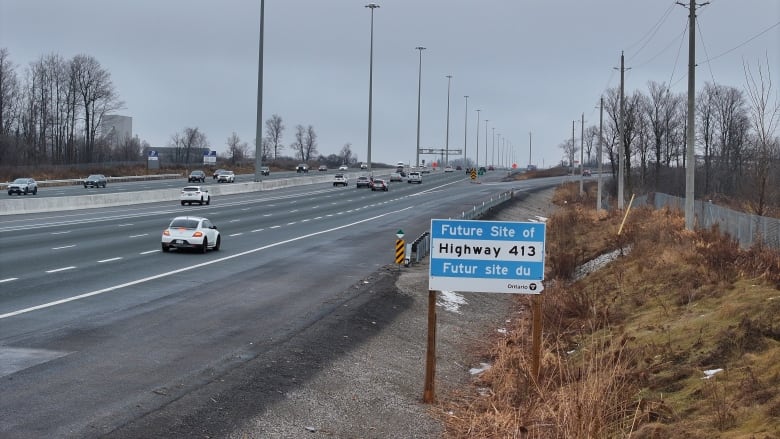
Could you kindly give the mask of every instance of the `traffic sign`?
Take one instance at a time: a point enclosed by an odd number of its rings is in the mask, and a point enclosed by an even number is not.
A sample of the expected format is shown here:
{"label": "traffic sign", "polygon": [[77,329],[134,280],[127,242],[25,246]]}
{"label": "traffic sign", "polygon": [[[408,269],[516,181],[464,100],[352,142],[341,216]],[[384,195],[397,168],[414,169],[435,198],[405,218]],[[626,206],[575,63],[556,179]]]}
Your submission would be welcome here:
{"label": "traffic sign", "polygon": [[543,290],[546,224],[536,222],[513,222],[466,220],[447,220],[431,219],[431,252],[429,270],[429,290],[538,294]]}
{"label": "traffic sign", "polygon": [[404,233],[402,229],[399,229],[396,234],[396,235],[398,239],[402,239],[404,237]]}

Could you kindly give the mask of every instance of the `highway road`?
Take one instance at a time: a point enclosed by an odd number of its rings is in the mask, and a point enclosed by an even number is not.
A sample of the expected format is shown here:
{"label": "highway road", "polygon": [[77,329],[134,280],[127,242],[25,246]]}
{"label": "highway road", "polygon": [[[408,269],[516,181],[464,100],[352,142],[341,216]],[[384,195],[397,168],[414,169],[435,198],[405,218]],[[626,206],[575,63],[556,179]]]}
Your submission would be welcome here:
{"label": "highway road", "polygon": [[[214,198],[210,206],[182,206],[173,202],[61,212],[0,216],[0,431],[0,437],[96,437],[109,434],[196,392],[228,370],[284,347],[288,340],[324,315],[338,311],[351,287],[392,262],[395,233],[401,228],[410,240],[429,228],[431,218],[454,217],[491,196],[510,189],[525,190],[557,184],[557,179],[502,183],[493,175],[474,185],[461,173],[426,175],[423,185],[393,183],[387,193],[362,189],[316,184]],[[222,249],[206,253],[160,252],[160,234],[172,217],[187,214],[206,216],[214,222],[223,236]]]}

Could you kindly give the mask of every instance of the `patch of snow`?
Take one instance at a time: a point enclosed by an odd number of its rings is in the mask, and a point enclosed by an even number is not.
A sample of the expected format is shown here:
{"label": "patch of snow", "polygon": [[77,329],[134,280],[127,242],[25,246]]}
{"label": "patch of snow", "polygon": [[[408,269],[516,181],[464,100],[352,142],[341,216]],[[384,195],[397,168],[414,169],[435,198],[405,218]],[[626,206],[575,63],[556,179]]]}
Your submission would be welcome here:
{"label": "patch of snow", "polygon": [[619,257],[621,253],[630,254],[631,248],[629,247],[625,249],[619,249],[599,256],[589,261],[575,269],[574,280],[577,281],[583,278],[589,274],[598,270],[605,266]]}
{"label": "patch of snow", "polygon": [[507,329],[503,328],[499,328],[498,327],[497,332],[503,334],[507,334]]}
{"label": "patch of snow", "polygon": [[441,291],[440,299],[436,305],[441,306],[446,310],[455,313],[460,313],[460,305],[468,304],[464,297],[456,293],[448,291]]}
{"label": "patch of snow", "polygon": [[546,217],[536,215],[538,216],[534,217],[541,222],[547,222],[548,218]]}
{"label": "patch of snow", "polygon": [[705,375],[706,376],[701,379],[709,379],[718,373],[723,371],[722,367],[717,369],[705,370],[703,372]]}
{"label": "patch of snow", "polygon": [[471,368],[468,372],[472,375],[478,375],[491,368],[491,365],[487,363],[480,363],[480,367],[478,368]]}

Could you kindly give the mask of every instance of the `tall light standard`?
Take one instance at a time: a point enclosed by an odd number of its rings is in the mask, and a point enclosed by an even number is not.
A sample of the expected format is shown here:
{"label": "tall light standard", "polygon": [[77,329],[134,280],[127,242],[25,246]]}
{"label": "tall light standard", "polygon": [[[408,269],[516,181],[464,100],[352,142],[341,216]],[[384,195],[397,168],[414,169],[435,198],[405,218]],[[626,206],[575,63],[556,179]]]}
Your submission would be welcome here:
{"label": "tall light standard", "polygon": [[463,167],[468,170],[467,153],[467,129],[468,107],[468,101],[469,95],[464,96],[465,100],[464,123],[464,144]]}
{"label": "tall light standard", "polygon": [[484,159],[486,169],[488,166],[487,162],[488,150],[488,124],[489,120],[485,118],[485,159]]}
{"label": "tall light standard", "polygon": [[479,137],[480,115],[480,108],[475,111],[477,112],[476,137],[476,160],[475,167],[479,169]]}
{"label": "tall light standard", "polygon": [[448,80],[447,97],[447,115],[446,126],[445,149],[445,161],[444,165],[449,167],[449,156],[448,158],[449,150],[449,127],[450,105],[450,93],[451,81],[452,75],[446,75]]}
{"label": "tall light standard", "polygon": [[263,56],[264,12],[264,1],[260,0],[260,21],[259,44],[258,78],[257,97],[256,124],[256,135],[255,170],[254,181],[257,182],[261,181],[260,169],[262,165],[262,154],[263,150],[262,131],[262,102],[263,80]]}
{"label": "tall light standard", "polygon": [[375,3],[370,3],[364,6],[371,9],[370,44],[370,62],[369,85],[369,95],[368,118],[368,127],[367,150],[367,167],[370,174],[372,169],[371,156],[371,145],[372,123],[372,90],[373,68],[373,19],[374,9],[381,7]]}
{"label": "tall light standard", "polygon": [[492,148],[491,165],[495,166],[495,144],[496,138],[495,131],[495,127],[492,127]]}
{"label": "tall light standard", "polygon": [[427,48],[420,46],[414,48],[419,51],[419,57],[418,80],[418,97],[417,120],[417,138],[416,161],[416,168],[419,168],[420,141],[420,112],[421,90],[421,52]]}

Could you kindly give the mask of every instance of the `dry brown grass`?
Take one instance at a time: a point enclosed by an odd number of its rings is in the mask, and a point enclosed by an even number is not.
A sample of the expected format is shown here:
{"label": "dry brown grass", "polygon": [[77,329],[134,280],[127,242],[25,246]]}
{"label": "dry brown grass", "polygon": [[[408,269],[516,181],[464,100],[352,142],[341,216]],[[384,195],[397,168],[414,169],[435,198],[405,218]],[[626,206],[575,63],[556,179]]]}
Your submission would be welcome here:
{"label": "dry brown grass", "polygon": [[[633,209],[620,236],[616,234],[623,216],[593,212],[592,187],[582,197],[576,184],[560,188],[554,201],[564,207],[549,219],[547,241],[548,271],[541,302],[544,327],[540,374],[535,378],[531,370],[530,297],[517,296],[517,305],[523,316],[508,333],[480,355],[490,359],[493,367],[474,380],[473,385],[441,401],[448,438],[780,438],[780,317],[780,255],[771,249],[757,248],[746,251],[714,230],[692,232],[684,230],[684,219],[669,210]],[[575,267],[601,254],[623,248],[625,255],[578,281],[571,280]],[[724,369],[707,380],[703,371],[711,369]]]}

